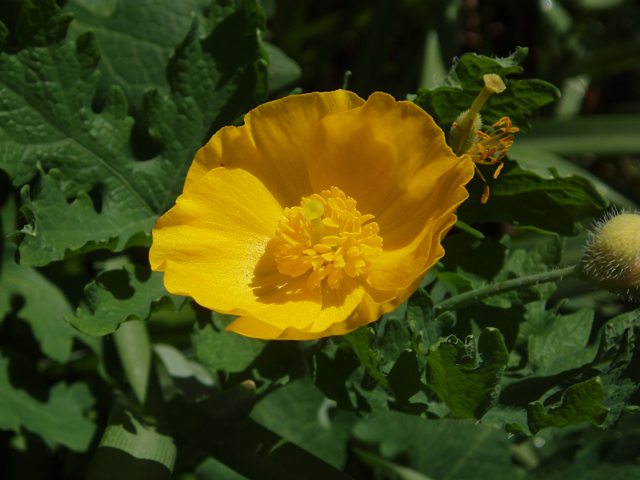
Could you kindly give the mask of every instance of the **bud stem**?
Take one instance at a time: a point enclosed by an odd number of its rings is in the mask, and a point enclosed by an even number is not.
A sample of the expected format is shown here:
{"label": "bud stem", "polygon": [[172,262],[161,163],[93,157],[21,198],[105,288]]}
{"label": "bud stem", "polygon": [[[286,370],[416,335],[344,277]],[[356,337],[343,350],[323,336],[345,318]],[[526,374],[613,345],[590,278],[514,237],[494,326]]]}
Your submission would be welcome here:
{"label": "bud stem", "polygon": [[449,311],[458,309],[480,301],[486,298],[516,290],[522,289],[536,285],[565,278],[569,278],[577,276],[578,272],[575,265],[562,269],[554,270],[526,277],[499,282],[476,289],[439,302],[436,307],[442,311]]}

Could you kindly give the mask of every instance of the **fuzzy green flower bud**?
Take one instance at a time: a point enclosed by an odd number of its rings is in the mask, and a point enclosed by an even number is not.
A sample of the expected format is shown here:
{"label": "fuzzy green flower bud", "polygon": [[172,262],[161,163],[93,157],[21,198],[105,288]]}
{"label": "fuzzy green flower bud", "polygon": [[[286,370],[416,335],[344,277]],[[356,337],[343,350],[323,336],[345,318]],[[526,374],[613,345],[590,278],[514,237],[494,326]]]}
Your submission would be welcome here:
{"label": "fuzzy green flower bud", "polygon": [[618,214],[613,214],[596,224],[595,229],[590,234],[590,239],[585,252],[578,266],[579,275],[585,280],[598,287],[619,295],[632,299],[640,300],[640,214],[622,212]]}

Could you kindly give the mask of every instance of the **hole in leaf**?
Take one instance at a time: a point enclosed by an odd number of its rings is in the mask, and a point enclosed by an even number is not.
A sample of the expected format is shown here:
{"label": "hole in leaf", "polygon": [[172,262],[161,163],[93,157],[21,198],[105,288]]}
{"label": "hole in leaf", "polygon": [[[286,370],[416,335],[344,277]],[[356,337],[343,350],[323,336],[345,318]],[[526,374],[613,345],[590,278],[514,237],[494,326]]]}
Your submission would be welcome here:
{"label": "hole in leaf", "polygon": [[130,140],[130,147],[135,158],[142,161],[152,159],[156,157],[161,153],[162,149],[161,145],[149,135],[147,122],[136,122],[132,128]]}
{"label": "hole in leaf", "polygon": [[[86,192],[90,199],[92,203],[94,211],[99,214],[102,212],[103,204],[103,185],[97,183],[92,189]],[[66,202],[70,205],[74,203],[77,199],[76,195],[66,198]]]}
{"label": "hole in leaf", "polygon": [[102,213],[103,203],[103,185],[97,183],[88,193],[93,205],[94,210],[99,214]]}
{"label": "hole in leaf", "polygon": [[99,285],[111,292],[111,293],[116,299],[123,300],[130,298],[134,295],[135,289],[130,284],[130,279],[127,273],[123,270],[113,270],[102,273],[98,278]]}

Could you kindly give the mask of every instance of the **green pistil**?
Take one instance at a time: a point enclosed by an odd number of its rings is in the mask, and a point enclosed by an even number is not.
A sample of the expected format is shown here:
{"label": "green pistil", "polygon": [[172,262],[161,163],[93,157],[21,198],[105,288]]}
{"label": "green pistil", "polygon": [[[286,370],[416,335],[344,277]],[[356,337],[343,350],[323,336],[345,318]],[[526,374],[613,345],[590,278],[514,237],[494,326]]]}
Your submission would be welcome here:
{"label": "green pistil", "polygon": [[471,108],[457,117],[456,122],[462,130],[462,132],[452,128],[451,135],[451,146],[454,152],[459,156],[467,150],[465,143],[469,135],[482,127],[482,123],[479,116],[480,110],[491,95],[495,93],[500,93],[506,89],[501,77],[495,74],[486,74],[483,78],[485,85],[472,104]]}
{"label": "green pistil", "polygon": [[323,204],[316,200],[310,200],[303,208],[303,216],[311,222],[313,226],[314,230],[314,242],[321,238],[326,234],[326,229],[324,225],[322,220],[322,216],[324,213],[324,209]]}

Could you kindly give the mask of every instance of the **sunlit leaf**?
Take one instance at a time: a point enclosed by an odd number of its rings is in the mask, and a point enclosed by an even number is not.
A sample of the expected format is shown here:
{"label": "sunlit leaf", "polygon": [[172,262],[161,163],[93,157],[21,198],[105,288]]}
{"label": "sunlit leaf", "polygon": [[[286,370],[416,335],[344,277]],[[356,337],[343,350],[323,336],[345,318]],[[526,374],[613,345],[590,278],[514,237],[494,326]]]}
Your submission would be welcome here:
{"label": "sunlit leaf", "polygon": [[164,308],[168,308],[174,311],[183,304],[185,297],[170,295],[163,286],[163,273],[151,272],[149,268],[137,265],[127,265],[119,270],[111,270],[101,273],[96,280],[85,287],[85,295],[87,299],[89,308],[78,308],[75,315],[69,315],[65,317],[68,322],[83,333],[94,336],[102,336],[116,331],[120,324],[129,320],[146,320],[152,312]]}
{"label": "sunlit leaf", "polygon": [[0,100],[5,111],[15,111],[19,114],[0,117],[0,142],[4,148],[0,167],[7,171],[16,187],[36,179],[35,188],[24,186],[22,211],[29,223],[13,237],[20,247],[20,262],[29,265],[45,265],[73,254],[98,248],[117,250],[150,243],[150,230],[156,219],[171,206],[182,188],[182,181],[197,149],[219,128],[256,105],[266,96],[267,61],[259,42],[258,29],[263,27],[261,11],[254,1],[248,0],[237,10],[232,6],[214,8],[207,24],[207,35],[201,39],[196,20],[167,63],[166,73],[171,92],[166,96],[156,90],[145,91],[144,110],[151,136],[158,142],[159,155],[143,163],[132,156],[128,147],[132,121],[127,115],[127,101],[120,87],[109,88],[102,113],[94,113],[91,107],[99,75],[96,67],[102,54],[95,35],[91,32],[80,35],[74,44],[64,39],[71,17],[60,13],[53,0],[25,0],[17,31],[22,48],[14,54],[3,53],[0,65]]}
{"label": "sunlit leaf", "polygon": [[539,80],[523,80],[507,79],[510,75],[523,73],[523,69],[520,65],[528,54],[528,48],[517,48],[513,54],[504,58],[492,58],[471,53],[464,54],[455,64],[444,81],[434,89],[420,89],[414,102],[426,110],[446,132],[462,111],[469,109],[475,98],[484,86],[483,75],[490,73],[501,75],[507,87],[503,93],[492,95],[482,110],[483,121],[488,124],[496,123],[502,116],[509,116],[515,126],[519,127],[522,132],[528,132],[531,128],[528,118],[537,114],[540,107],[559,98],[560,91],[550,83]]}

